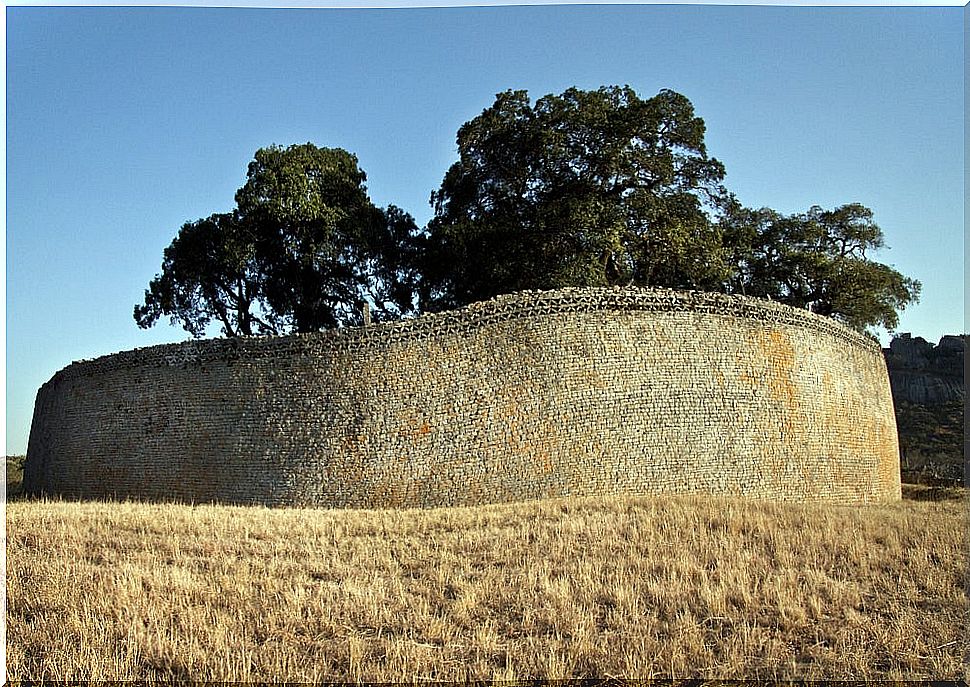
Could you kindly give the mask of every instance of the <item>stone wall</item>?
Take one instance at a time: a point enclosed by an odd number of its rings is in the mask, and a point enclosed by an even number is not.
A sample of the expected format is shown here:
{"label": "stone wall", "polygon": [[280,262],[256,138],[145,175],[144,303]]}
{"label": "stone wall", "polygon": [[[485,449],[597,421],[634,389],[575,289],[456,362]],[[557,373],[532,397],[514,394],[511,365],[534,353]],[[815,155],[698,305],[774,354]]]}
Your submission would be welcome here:
{"label": "stone wall", "polygon": [[742,494],[757,498],[864,502],[900,498],[896,428],[886,367],[878,344],[828,319],[767,301],[705,293],[630,289],[577,289],[513,294],[458,310],[392,323],[288,337],[203,340],[145,348],[75,363],[57,373],[38,392],[25,472],[25,490],[74,498],[119,498],[355,507],[460,505],[571,495],[682,492]]}

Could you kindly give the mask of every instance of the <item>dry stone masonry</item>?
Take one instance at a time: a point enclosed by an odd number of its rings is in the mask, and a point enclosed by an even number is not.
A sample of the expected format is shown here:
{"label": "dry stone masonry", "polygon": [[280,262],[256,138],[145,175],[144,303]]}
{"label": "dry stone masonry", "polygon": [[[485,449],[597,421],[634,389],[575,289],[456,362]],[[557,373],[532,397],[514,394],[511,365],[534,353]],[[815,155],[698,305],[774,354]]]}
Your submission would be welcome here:
{"label": "dry stone masonry", "polygon": [[522,292],[456,310],[404,321],[304,335],[194,341],[133,350],[73,364],[55,374],[38,392],[25,469],[25,490],[73,498],[110,498],[339,507],[371,507],[468,505],[570,495],[682,492],[733,494],[764,498],[858,503],[900,498],[898,447],[892,397],[879,344],[826,318],[768,301],[709,293],[630,289],[571,289],[547,292]]}

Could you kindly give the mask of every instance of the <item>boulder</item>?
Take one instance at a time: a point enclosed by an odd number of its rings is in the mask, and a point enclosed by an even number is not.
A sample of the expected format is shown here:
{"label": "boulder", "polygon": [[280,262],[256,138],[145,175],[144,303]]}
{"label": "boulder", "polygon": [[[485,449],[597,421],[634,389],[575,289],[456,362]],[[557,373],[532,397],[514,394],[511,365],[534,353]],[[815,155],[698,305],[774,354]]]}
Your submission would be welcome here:
{"label": "boulder", "polygon": [[894,402],[902,401],[923,405],[941,405],[956,400],[963,400],[965,393],[964,366],[965,336],[947,335],[942,337],[936,347],[921,337],[912,337],[908,332],[893,338],[888,349],[884,349]]}

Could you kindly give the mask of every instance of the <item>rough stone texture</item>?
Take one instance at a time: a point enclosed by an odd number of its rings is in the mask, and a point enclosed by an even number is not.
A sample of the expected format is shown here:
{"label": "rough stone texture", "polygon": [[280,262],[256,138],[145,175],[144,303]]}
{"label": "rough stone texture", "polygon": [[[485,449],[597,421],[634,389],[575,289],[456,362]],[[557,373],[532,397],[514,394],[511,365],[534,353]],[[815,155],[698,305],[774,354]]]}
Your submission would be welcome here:
{"label": "rough stone texture", "polygon": [[38,392],[25,472],[25,490],[66,496],[356,507],[459,505],[570,495],[686,492],[742,494],[758,498],[864,502],[901,497],[896,427],[885,364],[878,344],[825,318],[767,301],[705,293],[630,289],[576,289],[514,294],[454,311],[394,323],[290,337],[205,340],[140,349],[73,364],[57,373]]}
{"label": "rough stone texture", "polygon": [[908,332],[892,339],[889,349],[884,349],[894,401],[924,405],[940,405],[964,399],[965,390],[964,368],[966,342],[964,336],[948,335],[942,337],[936,347],[921,337],[912,337]]}

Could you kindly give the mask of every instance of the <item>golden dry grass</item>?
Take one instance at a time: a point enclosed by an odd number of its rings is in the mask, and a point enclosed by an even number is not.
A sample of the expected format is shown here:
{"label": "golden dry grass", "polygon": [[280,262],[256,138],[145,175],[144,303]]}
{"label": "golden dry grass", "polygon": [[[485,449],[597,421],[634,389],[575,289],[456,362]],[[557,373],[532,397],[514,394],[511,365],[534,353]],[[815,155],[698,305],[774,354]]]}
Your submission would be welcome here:
{"label": "golden dry grass", "polygon": [[354,681],[495,680],[601,677],[654,678],[864,679],[967,678],[967,500],[907,501],[881,506],[841,507],[703,498],[590,498],[424,511],[341,511],[200,506],[23,501],[7,504],[8,678]]}

